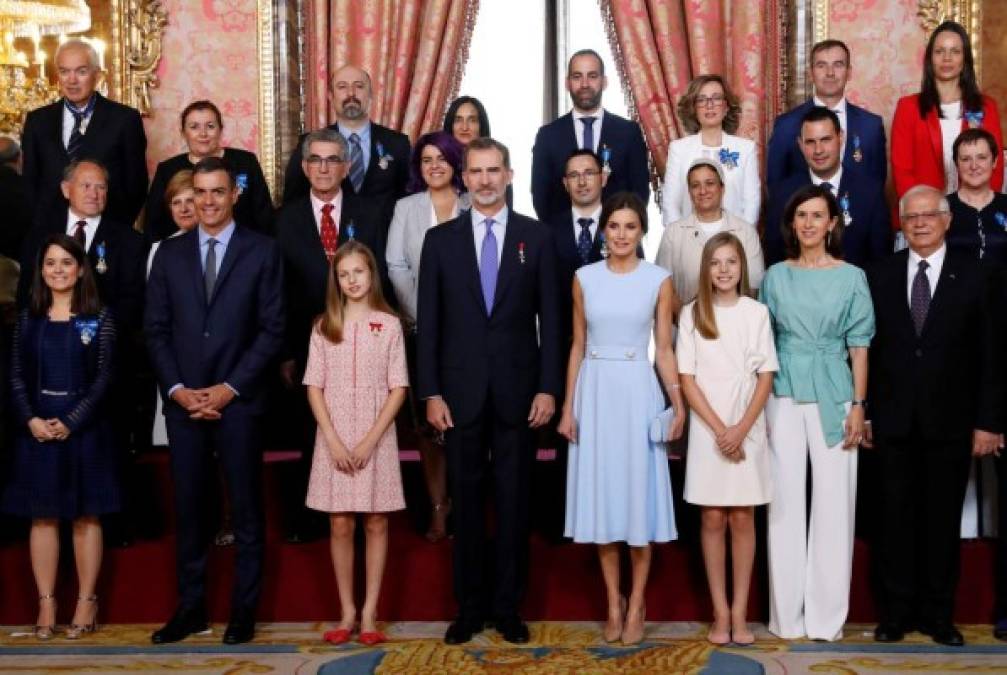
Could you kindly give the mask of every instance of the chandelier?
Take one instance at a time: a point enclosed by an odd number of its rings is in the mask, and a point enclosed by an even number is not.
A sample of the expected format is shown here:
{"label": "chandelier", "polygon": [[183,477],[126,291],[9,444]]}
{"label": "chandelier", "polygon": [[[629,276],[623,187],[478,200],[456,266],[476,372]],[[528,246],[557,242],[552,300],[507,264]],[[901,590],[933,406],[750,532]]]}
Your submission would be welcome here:
{"label": "chandelier", "polygon": [[[55,100],[59,94],[58,86],[47,78],[45,65],[46,55],[39,45],[42,36],[63,35],[90,30],[91,14],[85,0],[0,0],[0,133],[20,135],[26,112]],[[28,38],[33,44],[33,60],[14,46],[17,38]]]}

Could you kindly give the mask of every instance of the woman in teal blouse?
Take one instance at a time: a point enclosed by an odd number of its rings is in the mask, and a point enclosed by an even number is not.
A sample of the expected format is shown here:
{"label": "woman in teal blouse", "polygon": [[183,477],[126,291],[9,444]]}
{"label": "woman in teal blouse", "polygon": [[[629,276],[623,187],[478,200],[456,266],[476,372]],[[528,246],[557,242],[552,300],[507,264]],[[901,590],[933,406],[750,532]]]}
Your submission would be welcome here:
{"label": "woman in teal blouse", "polygon": [[[782,228],[788,259],[769,268],[760,293],[771,314],[780,366],[775,378],[773,394],[767,404],[775,490],[767,511],[770,584],[770,632],[784,638],[840,639],[847,614],[853,549],[858,447],[864,432],[868,366],[867,351],[874,333],[874,312],[864,271],[841,260],[844,217],[830,189],[812,185],[797,192],[786,206]],[[806,469],[810,457],[812,477],[810,528],[807,522]]]}

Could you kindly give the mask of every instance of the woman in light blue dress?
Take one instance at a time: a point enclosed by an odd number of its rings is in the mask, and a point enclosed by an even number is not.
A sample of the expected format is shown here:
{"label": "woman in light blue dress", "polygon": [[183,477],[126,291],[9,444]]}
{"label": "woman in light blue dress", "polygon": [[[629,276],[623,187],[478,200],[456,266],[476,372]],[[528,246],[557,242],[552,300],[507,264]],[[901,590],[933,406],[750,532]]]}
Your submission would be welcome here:
{"label": "woman in light blue dress", "polygon": [[[678,301],[668,272],[637,257],[637,248],[647,230],[646,206],[633,193],[617,193],[606,201],[600,214],[608,259],[580,268],[573,284],[573,341],[570,355],[566,390],[573,393],[564,404],[559,430],[569,441],[565,535],[577,542],[597,544],[608,597],[608,618],[604,631],[605,641],[634,644],[643,639],[645,614],[644,593],[651,560],[650,542],[667,542],[677,538],[668,463],[664,444],[649,441],[650,424],[665,407],[665,397],[647,355],[651,331],[655,337],[657,370],[676,412],[668,433],[673,440],[681,436],[684,420],[678,370],[672,346],[672,315]],[[628,601],[620,595],[619,542],[628,544],[632,568],[632,589]]]}

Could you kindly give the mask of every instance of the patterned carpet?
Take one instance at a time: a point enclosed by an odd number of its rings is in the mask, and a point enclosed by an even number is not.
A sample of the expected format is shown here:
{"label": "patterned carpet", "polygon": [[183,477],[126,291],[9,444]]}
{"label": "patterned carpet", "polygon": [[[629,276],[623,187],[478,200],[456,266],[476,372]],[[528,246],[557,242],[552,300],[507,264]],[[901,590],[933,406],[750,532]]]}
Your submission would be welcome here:
{"label": "patterned carpet", "polygon": [[328,624],[262,624],[253,644],[227,648],[219,642],[222,627],[175,645],[155,647],[148,642],[152,626],[128,625],[104,626],[92,638],[73,643],[58,636],[47,643],[38,642],[22,628],[0,627],[0,672],[9,673],[297,673],[336,675],[367,673],[520,673],[524,674],[555,673],[688,673],[726,675],[817,673],[1007,673],[1007,645],[993,640],[988,626],[964,627],[968,646],[963,649],[944,648],[915,633],[898,645],[878,645],[871,640],[869,626],[848,626],[845,639],[838,643],[776,640],[760,629],[756,646],[716,649],[704,641],[705,625],[693,623],[650,624],[645,642],[632,648],[604,644],[600,637],[600,624],[544,622],[532,625],[532,642],[520,648],[501,641],[496,633],[489,629],[463,648],[443,645],[444,623],[402,622],[384,627],[392,641],[371,650],[353,643],[336,648],[323,644],[319,637]]}

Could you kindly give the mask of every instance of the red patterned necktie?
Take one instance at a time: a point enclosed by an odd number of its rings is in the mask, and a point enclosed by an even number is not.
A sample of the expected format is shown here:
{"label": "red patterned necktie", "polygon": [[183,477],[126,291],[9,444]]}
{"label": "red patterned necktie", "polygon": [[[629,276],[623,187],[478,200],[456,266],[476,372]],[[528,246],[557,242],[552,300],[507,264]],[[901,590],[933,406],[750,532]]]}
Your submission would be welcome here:
{"label": "red patterned necktie", "polygon": [[322,211],[320,235],[322,243],[326,256],[330,259],[334,256],[338,242],[338,232],[333,218],[331,214],[334,207],[332,204],[323,204]]}

